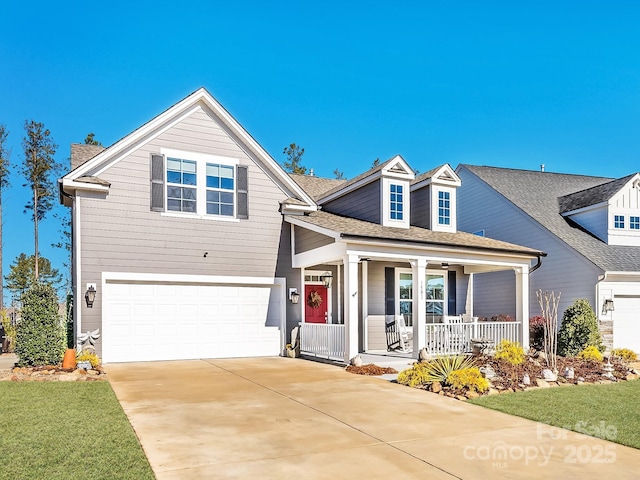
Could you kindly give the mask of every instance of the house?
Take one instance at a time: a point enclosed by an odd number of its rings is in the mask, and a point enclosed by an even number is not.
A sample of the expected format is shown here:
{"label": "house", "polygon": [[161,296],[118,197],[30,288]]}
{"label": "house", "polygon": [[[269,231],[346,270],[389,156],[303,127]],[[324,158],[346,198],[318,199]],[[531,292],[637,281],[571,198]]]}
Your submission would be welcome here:
{"label": "house", "polygon": [[[288,174],[204,88],[198,90],[107,148],[72,146],[72,170],[60,179],[61,201],[72,210],[73,289],[78,300],[75,315],[76,334],[101,329],[96,347],[104,362],[280,355],[294,328],[299,326],[304,352],[344,360],[362,351],[386,350],[385,331],[389,319],[402,312],[413,333],[414,354],[444,332],[442,324],[450,316],[466,314],[465,339],[473,334],[511,336],[528,343],[529,270],[544,256],[543,251],[457,231],[457,199],[460,179],[448,164],[418,176],[399,155],[351,180],[340,181]],[[496,271],[509,272],[515,323],[478,326],[473,320],[474,276]]]}
{"label": "house", "polygon": [[[549,255],[541,268],[531,275],[530,310],[534,315],[540,312],[535,293],[539,289],[560,292],[559,322],[565,309],[578,298],[586,298],[594,308],[605,343],[609,347],[640,350],[640,219],[640,173],[635,173],[619,179],[468,165],[460,165],[456,170],[464,185],[458,192],[460,229],[542,249]],[[476,284],[476,313],[482,315],[496,308],[497,303],[485,304],[481,292],[499,287],[510,295],[513,291],[508,279],[499,273],[486,276]]]}

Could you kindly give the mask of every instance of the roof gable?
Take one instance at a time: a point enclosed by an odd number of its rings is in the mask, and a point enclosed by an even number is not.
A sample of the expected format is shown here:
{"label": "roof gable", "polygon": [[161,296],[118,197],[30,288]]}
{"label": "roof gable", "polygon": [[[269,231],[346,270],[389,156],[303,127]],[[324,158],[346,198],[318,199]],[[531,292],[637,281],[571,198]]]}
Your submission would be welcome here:
{"label": "roof gable", "polygon": [[444,164],[417,176],[412,183],[412,190],[423,187],[430,184],[434,184],[445,185],[455,187],[461,187],[461,180],[452,167],[448,164]]}
{"label": "roof gable", "polygon": [[286,173],[283,169],[205,88],[200,88],[95,156],[65,175],[61,180],[64,186],[77,187],[77,180],[82,177],[91,176],[96,177],[134,151],[138,149],[199,109],[203,110],[208,114],[216,119],[225,130],[258,166],[265,170],[287,196],[296,198],[313,210],[317,208],[312,198],[295,182]]}
{"label": "roof gable", "polygon": [[578,210],[610,201],[614,196],[626,188],[628,184],[639,180],[640,174],[636,173],[625,177],[607,182],[602,184],[560,197],[558,198],[560,213],[564,214]]}

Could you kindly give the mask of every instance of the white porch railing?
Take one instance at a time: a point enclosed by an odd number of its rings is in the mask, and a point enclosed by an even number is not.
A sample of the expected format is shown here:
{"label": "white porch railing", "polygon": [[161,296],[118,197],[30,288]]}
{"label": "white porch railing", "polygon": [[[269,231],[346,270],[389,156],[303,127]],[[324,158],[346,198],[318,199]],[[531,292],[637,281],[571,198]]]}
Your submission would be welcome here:
{"label": "white porch railing", "polygon": [[345,325],[339,324],[300,323],[300,347],[301,353],[334,360],[343,361],[345,356]]}
{"label": "white porch railing", "polygon": [[476,322],[457,323],[427,324],[426,329],[425,347],[429,355],[452,355],[465,353],[471,351],[471,340],[480,338],[492,340],[496,345],[503,339],[513,341],[519,341],[521,336],[520,331],[522,326],[521,322]]}

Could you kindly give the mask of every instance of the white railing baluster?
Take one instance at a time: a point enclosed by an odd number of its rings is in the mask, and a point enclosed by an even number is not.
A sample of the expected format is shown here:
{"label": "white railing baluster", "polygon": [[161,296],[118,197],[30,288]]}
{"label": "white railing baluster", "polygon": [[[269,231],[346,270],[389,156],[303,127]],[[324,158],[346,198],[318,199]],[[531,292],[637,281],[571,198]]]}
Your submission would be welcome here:
{"label": "white railing baluster", "polygon": [[300,349],[302,353],[319,357],[336,360],[344,360],[345,343],[344,338],[345,332],[344,325],[340,324],[328,324],[300,323]]}

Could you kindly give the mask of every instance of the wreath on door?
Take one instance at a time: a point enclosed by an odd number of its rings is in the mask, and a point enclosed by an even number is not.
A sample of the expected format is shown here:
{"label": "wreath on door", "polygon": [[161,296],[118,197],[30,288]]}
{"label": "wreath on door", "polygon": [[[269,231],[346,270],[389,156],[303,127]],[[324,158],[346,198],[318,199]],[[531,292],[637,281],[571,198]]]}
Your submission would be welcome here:
{"label": "wreath on door", "polygon": [[320,295],[317,290],[312,290],[309,294],[307,298],[307,304],[314,309],[319,307],[322,303],[322,299]]}

